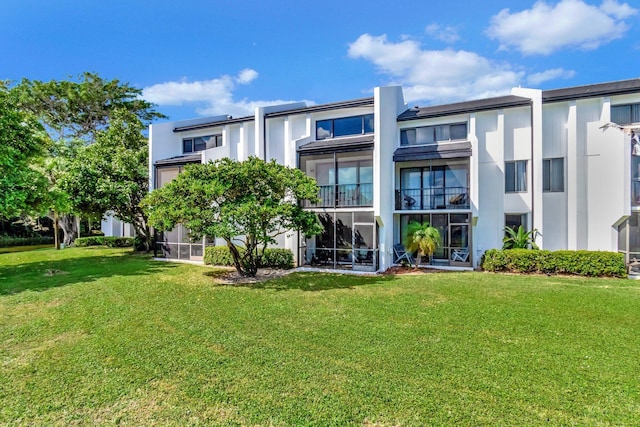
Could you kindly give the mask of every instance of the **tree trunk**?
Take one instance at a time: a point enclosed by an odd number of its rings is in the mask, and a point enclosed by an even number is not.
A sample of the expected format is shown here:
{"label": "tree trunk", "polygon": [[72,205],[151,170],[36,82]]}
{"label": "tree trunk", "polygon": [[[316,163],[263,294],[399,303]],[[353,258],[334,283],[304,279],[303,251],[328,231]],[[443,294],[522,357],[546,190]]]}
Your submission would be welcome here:
{"label": "tree trunk", "polygon": [[64,235],[63,242],[66,246],[70,246],[75,240],[77,236],[76,224],[75,217],[69,214],[63,214],[60,219],[59,225],[62,230]]}
{"label": "tree trunk", "polygon": [[[252,277],[248,272],[244,270],[241,261],[241,257],[237,248],[231,241],[230,239],[224,238],[230,251],[233,259],[234,265],[238,274],[243,277],[248,277],[246,276]],[[255,273],[252,275],[255,276]]]}
{"label": "tree trunk", "polygon": [[55,249],[58,250],[60,249],[59,237],[58,232],[59,234],[58,225],[59,227],[58,215],[56,211],[55,210],[53,214],[54,216],[54,241]]}

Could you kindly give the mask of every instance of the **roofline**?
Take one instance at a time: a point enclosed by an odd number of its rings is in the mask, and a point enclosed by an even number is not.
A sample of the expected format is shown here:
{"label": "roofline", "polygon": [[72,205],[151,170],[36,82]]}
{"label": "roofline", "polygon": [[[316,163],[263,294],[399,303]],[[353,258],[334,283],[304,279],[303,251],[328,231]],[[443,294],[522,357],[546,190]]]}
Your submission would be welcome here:
{"label": "roofline", "polygon": [[345,108],[350,108],[366,106],[374,106],[374,97],[367,97],[369,98],[364,98],[346,101],[324,104],[289,110],[265,114],[265,118],[272,118],[286,116],[290,115],[333,110]]}
{"label": "roofline", "polygon": [[193,125],[175,127],[173,130],[175,133],[201,129],[214,127],[231,124],[253,121],[255,120],[255,116],[245,116],[247,117],[234,118],[218,121],[204,123]]}
{"label": "roofline", "polygon": [[[419,116],[401,117],[406,111],[400,114],[396,120],[399,122],[441,117],[485,111],[501,108],[512,108],[522,106],[530,106],[532,102],[531,98],[526,98],[515,95],[508,95],[504,97],[489,98],[474,100],[451,104],[436,105],[431,107],[424,107],[425,109],[432,108],[441,108],[449,106],[454,108],[442,111],[438,111],[433,113],[427,113]],[[509,101],[496,102],[495,104],[489,104],[473,107],[474,103],[494,99],[499,100],[507,97],[513,98]]]}
{"label": "roofline", "polygon": [[[542,90],[542,103],[548,103],[596,97],[610,95],[622,95],[640,92],[640,79],[629,79],[610,82],[593,84],[546,90]],[[625,83],[629,84],[622,87],[616,88],[611,86],[619,85]],[[577,91],[583,91],[580,93],[574,93]],[[553,94],[555,91],[556,95]]]}

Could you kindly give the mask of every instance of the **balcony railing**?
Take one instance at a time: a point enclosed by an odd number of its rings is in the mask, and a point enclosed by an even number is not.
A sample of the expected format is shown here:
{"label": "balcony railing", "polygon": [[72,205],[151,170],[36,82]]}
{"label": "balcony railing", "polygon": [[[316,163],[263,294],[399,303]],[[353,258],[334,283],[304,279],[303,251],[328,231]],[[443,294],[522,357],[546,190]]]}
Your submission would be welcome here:
{"label": "balcony railing", "polygon": [[447,187],[445,188],[429,188],[407,189],[396,190],[395,194],[396,206],[396,210],[424,210],[447,209],[469,209],[470,205],[469,200],[469,187]]}
{"label": "balcony railing", "polygon": [[329,185],[319,186],[320,189],[319,194],[320,202],[316,204],[305,202],[305,207],[339,207],[362,206],[373,206],[373,184],[369,183],[367,184],[353,184]]}

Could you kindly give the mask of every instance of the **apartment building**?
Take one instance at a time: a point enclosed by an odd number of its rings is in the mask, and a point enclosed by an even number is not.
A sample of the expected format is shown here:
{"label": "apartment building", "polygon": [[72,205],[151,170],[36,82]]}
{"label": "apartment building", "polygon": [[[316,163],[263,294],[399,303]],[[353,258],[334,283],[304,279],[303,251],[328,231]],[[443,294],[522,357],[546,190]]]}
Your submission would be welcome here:
{"label": "apartment building", "polygon": [[[436,106],[416,107],[405,105],[401,87],[376,87],[372,97],[320,105],[290,104],[256,108],[253,116],[234,118],[228,116],[155,124],[150,127],[150,188],[158,188],[173,179],[186,164],[207,162],[225,157],[241,160],[254,156],[299,168],[318,181],[320,203],[305,206],[316,213],[325,232],[310,239],[293,232],[279,238],[278,246],[292,249],[298,265],[342,270],[383,271],[396,262],[393,246],[403,241],[410,221],[428,222],[441,231],[441,243],[430,262],[438,266],[477,267],[484,250],[502,246],[505,225],[539,230],[538,245],[545,249],[582,249],[625,252],[629,260],[640,255],[640,143],[633,126],[640,126],[640,79],[551,90],[513,88],[511,95]],[[214,243],[215,235],[193,244],[182,226],[158,235],[156,248],[160,256],[201,261],[205,245]]]}

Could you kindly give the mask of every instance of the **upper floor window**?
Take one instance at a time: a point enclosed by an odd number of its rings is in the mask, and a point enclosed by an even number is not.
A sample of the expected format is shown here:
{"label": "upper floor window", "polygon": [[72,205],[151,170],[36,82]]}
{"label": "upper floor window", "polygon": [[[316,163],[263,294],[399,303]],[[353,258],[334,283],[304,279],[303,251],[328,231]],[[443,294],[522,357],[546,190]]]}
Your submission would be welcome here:
{"label": "upper floor window", "polygon": [[564,192],[564,158],[550,158],[548,159],[543,159],[543,192]]}
{"label": "upper floor window", "polygon": [[439,142],[455,140],[463,140],[467,139],[467,122],[463,123],[447,124],[441,125],[427,126],[410,129],[401,130],[401,146],[413,145],[430,144]]}
{"label": "upper floor window", "polygon": [[621,125],[625,125],[635,123],[640,123],[640,103],[634,103],[636,104],[616,105],[611,107],[611,121],[617,124]]}
{"label": "upper floor window", "polygon": [[374,114],[368,114],[366,115],[354,116],[334,119],[322,120],[316,122],[316,139],[319,140],[338,137],[356,135],[360,135],[374,132]]}
{"label": "upper floor window", "polygon": [[527,191],[527,160],[521,160],[519,161],[513,161],[505,162],[505,193],[523,192]]}
{"label": "upper floor window", "polygon": [[183,139],[183,153],[189,153],[203,151],[203,150],[222,146],[222,134],[217,135],[203,136]]}

